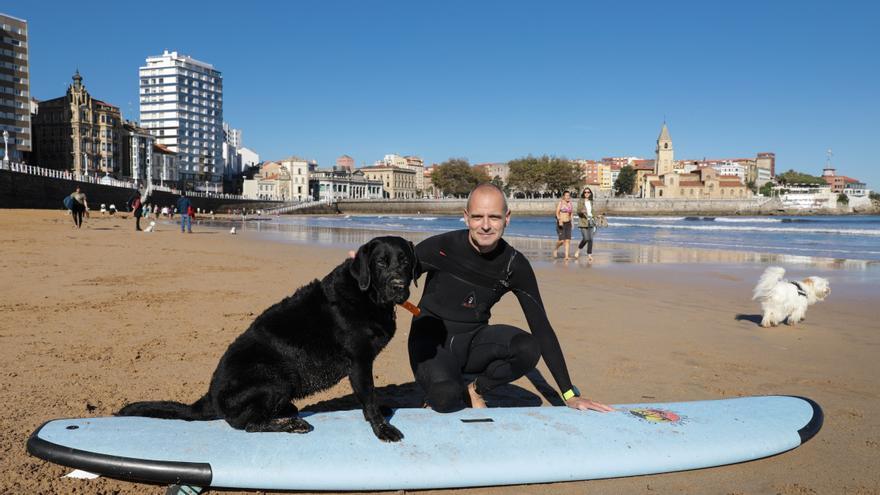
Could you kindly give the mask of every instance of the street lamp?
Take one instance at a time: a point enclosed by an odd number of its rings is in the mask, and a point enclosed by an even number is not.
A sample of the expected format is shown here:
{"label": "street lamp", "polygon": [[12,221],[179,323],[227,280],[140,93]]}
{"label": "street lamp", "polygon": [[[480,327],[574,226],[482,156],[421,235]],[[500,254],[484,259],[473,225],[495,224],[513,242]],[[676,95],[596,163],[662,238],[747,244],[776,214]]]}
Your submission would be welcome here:
{"label": "street lamp", "polygon": [[9,163],[8,140],[9,134],[7,130],[3,130],[4,150],[4,156],[3,161],[5,166],[8,168]]}

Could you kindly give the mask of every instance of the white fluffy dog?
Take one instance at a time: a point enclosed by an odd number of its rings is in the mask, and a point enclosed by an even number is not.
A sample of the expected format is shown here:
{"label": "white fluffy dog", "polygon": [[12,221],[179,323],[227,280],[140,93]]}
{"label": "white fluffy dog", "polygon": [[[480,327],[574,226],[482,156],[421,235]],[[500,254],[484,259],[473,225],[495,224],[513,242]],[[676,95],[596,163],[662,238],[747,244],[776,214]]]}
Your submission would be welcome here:
{"label": "white fluffy dog", "polygon": [[155,221],[151,221],[149,225],[144,231],[145,232],[154,232],[155,230],[156,223]]}
{"label": "white fluffy dog", "polygon": [[788,325],[793,325],[803,320],[808,306],[825,299],[831,291],[828,280],[820,277],[809,277],[801,281],[789,281],[782,279],[786,271],[780,267],[770,267],[765,270],[753,292],[753,299],[761,302],[763,315],[761,323],[762,327],[775,326],[785,321]]}

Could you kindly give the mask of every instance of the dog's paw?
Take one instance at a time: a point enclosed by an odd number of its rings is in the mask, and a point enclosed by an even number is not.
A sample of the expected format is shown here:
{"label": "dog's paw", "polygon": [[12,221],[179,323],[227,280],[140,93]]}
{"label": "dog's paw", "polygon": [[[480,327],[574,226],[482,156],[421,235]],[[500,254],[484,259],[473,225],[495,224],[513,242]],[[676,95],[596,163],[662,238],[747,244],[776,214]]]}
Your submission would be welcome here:
{"label": "dog's paw", "polygon": [[381,440],[385,442],[397,442],[403,439],[404,435],[395,427],[386,422],[373,425],[373,430],[376,436]]}
{"label": "dog's paw", "polygon": [[283,431],[289,433],[298,433],[302,434],[311,432],[314,428],[310,423],[299,417],[292,417],[288,418],[282,418],[281,420],[283,427]]}
{"label": "dog's paw", "polygon": [[274,419],[264,424],[250,424],[245,427],[245,431],[250,432],[274,432],[297,433],[307,433],[313,431],[313,426],[300,417],[286,417]]}

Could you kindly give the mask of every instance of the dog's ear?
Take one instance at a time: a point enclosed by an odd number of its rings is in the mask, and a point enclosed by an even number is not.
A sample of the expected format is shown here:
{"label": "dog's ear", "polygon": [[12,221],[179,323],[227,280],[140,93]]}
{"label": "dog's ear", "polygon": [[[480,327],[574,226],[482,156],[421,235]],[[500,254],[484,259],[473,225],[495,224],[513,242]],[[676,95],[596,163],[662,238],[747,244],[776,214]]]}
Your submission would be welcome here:
{"label": "dog's ear", "polygon": [[416,287],[418,287],[417,280],[422,272],[421,265],[415,251],[415,246],[411,241],[407,241],[409,246],[411,255],[412,274],[412,281]]}
{"label": "dog's ear", "polygon": [[370,241],[360,247],[355,255],[354,259],[349,267],[350,274],[356,279],[360,290],[365,291],[369,288],[371,280],[370,263],[370,258],[374,242]]}

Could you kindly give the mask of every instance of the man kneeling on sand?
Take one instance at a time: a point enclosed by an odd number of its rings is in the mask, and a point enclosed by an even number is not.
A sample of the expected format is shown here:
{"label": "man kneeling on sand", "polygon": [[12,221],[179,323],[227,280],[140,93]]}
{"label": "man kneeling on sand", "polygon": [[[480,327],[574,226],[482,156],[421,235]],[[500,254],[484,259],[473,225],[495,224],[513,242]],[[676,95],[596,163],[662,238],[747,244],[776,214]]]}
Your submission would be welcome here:
{"label": "man kneeling on sand", "polygon": [[[467,229],[442,234],[426,239],[415,247],[422,271],[428,273],[418,315],[413,320],[408,344],[411,364],[416,380],[426,393],[428,405],[439,412],[455,411],[467,405],[478,408],[486,406],[482,394],[498,386],[520,378],[536,366],[538,359],[543,357],[555,380],[567,407],[581,410],[612,411],[611,407],[584,397],[571,382],[559,342],[545,312],[534,273],[527,258],[502,239],[505,228],[509,225],[510,214],[504,193],[491,183],[478,185],[470,194],[464,214]],[[491,307],[506,293],[511,291],[515,294],[528,322],[531,333],[510,325],[489,323]],[[464,373],[476,375],[476,379],[465,387]]]}

